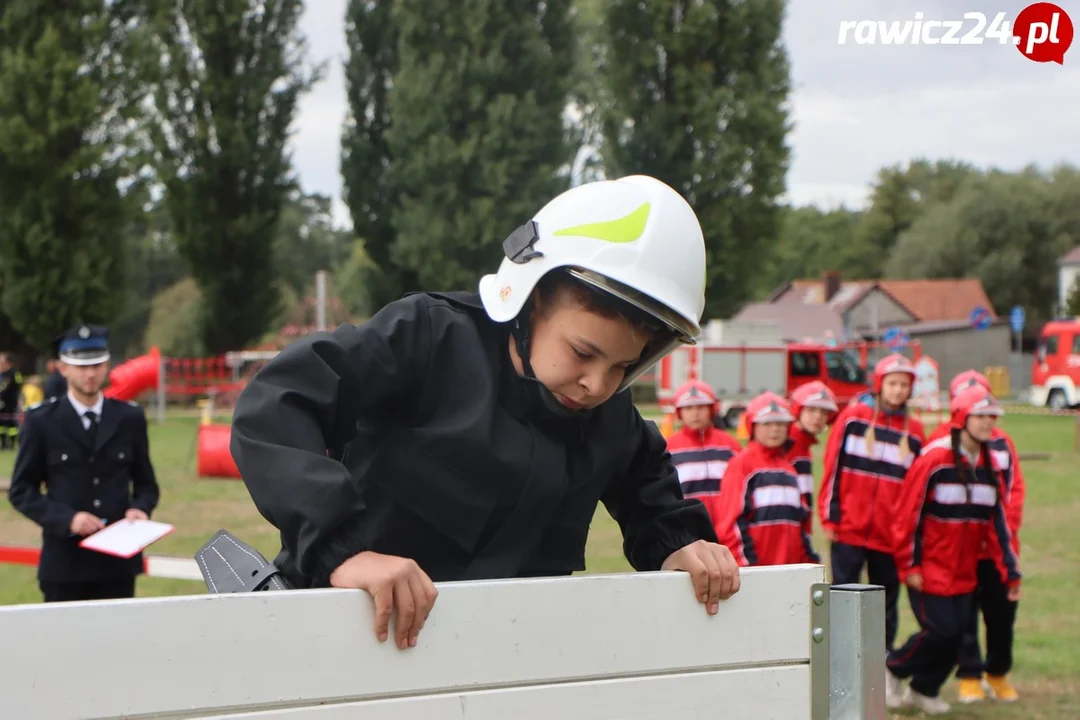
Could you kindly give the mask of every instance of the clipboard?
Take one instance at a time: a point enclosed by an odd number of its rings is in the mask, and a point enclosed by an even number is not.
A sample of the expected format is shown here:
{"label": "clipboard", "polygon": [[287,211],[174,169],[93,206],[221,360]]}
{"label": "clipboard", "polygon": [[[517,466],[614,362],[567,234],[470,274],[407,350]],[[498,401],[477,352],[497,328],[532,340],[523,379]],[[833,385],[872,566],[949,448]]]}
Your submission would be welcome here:
{"label": "clipboard", "polygon": [[79,543],[79,547],[101,553],[127,559],[133,557],[147,547],[173,531],[175,527],[170,524],[149,520],[132,520],[122,519],[85,538]]}

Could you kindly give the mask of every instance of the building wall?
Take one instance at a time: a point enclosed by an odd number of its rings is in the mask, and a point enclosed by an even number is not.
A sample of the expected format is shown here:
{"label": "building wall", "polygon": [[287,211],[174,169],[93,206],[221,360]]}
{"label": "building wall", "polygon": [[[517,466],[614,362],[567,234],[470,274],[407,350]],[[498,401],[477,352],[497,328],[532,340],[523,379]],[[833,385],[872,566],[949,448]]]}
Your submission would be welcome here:
{"label": "building wall", "polygon": [[[1011,330],[1005,321],[982,331],[976,331],[969,328],[921,334],[912,334],[912,339],[920,341],[922,354],[930,356],[939,363],[939,377],[942,390],[947,390],[950,379],[963,370],[974,368],[984,372],[986,367],[1001,366],[1022,374],[1017,380],[1027,377],[1030,381],[1030,371],[1024,371],[1019,368],[1015,371],[1016,361],[1011,351]],[[1010,382],[1012,392],[1017,392],[1017,382]]]}
{"label": "building wall", "polygon": [[1010,388],[1013,394],[1024,391],[1031,385],[1032,379],[1032,368],[1035,357],[1033,353],[1014,354],[1013,354],[1010,366]]}
{"label": "building wall", "polygon": [[1060,314],[1064,314],[1067,302],[1067,298],[1072,286],[1080,272],[1080,265],[1068,265],[1059,267],[1059,280],[1058,287]]}
{"label": "building wall", "polygon": [[845,313],[848,328],[864,334],[873,331],[875,322],[879,333],[883,333],[890,326],[907,324],[916,320],[910,313],[880,290],[874,289]]}

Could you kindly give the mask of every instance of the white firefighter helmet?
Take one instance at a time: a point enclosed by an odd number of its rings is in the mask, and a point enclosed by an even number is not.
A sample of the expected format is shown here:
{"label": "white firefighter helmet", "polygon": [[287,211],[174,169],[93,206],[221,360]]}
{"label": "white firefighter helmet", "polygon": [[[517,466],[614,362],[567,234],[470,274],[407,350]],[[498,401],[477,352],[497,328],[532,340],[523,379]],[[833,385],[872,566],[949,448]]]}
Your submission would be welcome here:
{"label": "white firefighter helmet", "polygon": [[627,371],[620,389],[624,389],[655,361],[679,344],[696,344],[705,302],[706,254],[702,228],[692,208],[677,191],[653,177],[637,175],[617,179],[592,182],[565,191],[545,205],[530,221],[521,226],[504,241],[505,257],[496,273],[482,277],[478,292],[489,316],[498,323],[515,319],[543,275],[563,267],[575,278],[616,296],[653,316],[671,331],[671,341],[649,348],[635,367]]}

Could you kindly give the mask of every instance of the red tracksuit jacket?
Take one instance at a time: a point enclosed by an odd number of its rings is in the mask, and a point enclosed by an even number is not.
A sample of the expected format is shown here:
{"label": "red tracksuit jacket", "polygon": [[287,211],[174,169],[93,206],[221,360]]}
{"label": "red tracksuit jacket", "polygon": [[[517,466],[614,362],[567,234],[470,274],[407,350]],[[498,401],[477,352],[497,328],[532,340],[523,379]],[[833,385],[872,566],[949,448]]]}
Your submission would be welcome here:
{"label": "red tracksuit jacket", "polygon": [[705,501],[713,518],[718,540],[730,549],[740,566],[776,565],[802,563],[819,563],[820,559],[812,545],[810,534],[806,530],[807,519],[813,510],[805,502],[800,491],[795,469],[786,458],[786,447],[768,449],[754,440],[729,463],[719,496],[709,498]]}
{"label": "red tracksuit jacket", "polygon": [[[796,472],[800,490],[807,507],[814,508],[813,497],[814,481],[812,463],[812,447],[818,442],[818,438],[792,422],[789,435],[789,449],[787,453],[787,458],[792,464]],[[812,512],[806,522],[806,529],[807,533],[812,533]]]}
{"label": "red tracksuit jacket", "polygon": [[702,498],[719,494],[721,487],[721,482],[730,461],[743,448],[735,437],[717,428],[710,426],[700,432],[685,427],[670,436],[667,441],[667,447],[677,471],[684,496]]}
{"label": "red tracksuit jacket", "polygon": [[913,464],[905,480],[894,526],[895,547],[894,555],[901,580],[905,582],[912,573],[922,575],[923,592],[933,595],[950,596],[973,593],[977,585],[977,553],[985,545],[1001,573],[1003,581],[1010,586],[1019,584],[1021,578],[1017,557],[1012,547],[1005,513],[1003,480],[991,460],[988,468],[981,453],[973,471],[967,458],[961,455],[960,462],[968,470],[966,483],[958,471],[950,440],[947,436],[931,443]]}
{"label": "red tracksuit jacket", "polygon": [[[875,398],[865,395],[843,409],[832,427],[825,451],[823,478],[818,500],[819,516],[824,528],[835,533],[838,542],[891,554],[894,546],[893,527],[895,509],[906,472],[925,444],[925,432],[921,422],[905,413],[891,413],[874,408]],[[909,451],[906,457],[901,457],[899,445],[906,419]],[[873,421],[875,440],[873,447],[869,447],[863,436]]]}
{"label": "red tracksuit jacket", "polygon": [[[1004,498],[1005,508],[1013,550],[1016,555],[1020,556],[1020,532],[1023,516],[1023,509],[1026,496],[1026,485],[1014,443],[1008,435],[996,426],[989,444],[992,457],[1003,479],[1005,490]],[[930,436],[928,442],[932,442],[942,437],[950,437],[948,422],[941,422]],[[979,560],[990,559],[989,549],[985,546],[979,554]]]}

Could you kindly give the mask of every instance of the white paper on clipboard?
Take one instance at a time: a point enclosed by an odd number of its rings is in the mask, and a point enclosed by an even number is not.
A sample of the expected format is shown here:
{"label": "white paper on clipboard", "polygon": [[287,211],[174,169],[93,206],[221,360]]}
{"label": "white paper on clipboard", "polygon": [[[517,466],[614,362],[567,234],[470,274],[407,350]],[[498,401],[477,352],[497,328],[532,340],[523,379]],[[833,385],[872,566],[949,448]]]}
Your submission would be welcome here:
{"label": "white paper on clipboard", "polygon": [[82,548],[124,558],[130,558],[151,544],[162,538],[174,529],[173,525],[150,520],[125,520],[118,521],[87,537],[79,543]]}

